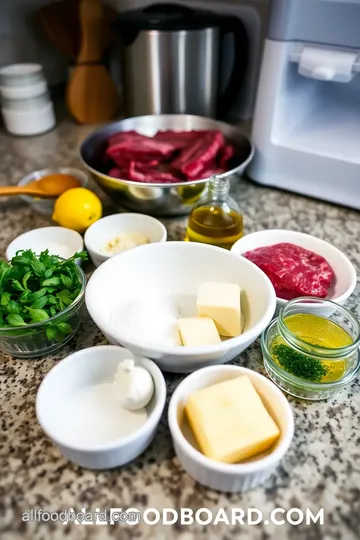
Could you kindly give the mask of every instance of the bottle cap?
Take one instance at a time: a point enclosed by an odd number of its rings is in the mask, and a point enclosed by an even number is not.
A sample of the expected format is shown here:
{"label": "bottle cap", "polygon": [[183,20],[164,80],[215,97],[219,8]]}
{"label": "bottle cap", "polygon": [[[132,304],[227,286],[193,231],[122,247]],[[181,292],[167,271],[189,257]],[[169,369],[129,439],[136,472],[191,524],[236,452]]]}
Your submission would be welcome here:
{"label": "bottle cap", "polygon": [[230,182],[228,177],[223,177],[215,175],[212,175],[209,180],[209,189],[216,195],[225,195],[229,192],[230,188]]}

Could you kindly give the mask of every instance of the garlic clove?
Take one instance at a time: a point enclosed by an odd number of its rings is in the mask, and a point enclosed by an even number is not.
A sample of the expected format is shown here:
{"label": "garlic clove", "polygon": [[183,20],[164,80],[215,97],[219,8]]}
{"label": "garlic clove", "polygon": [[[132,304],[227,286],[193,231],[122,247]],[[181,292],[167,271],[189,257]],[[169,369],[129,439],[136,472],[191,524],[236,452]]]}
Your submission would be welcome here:
{"label": "garlic clove", "polygon": [[134,370],[135,364],[134,360],[130,359],[126,359],[128,360],[124,360],[120,365],[121,369],[125,371],[127,373],[129,373]]}
{"label": "garlic clove", "polygon": [[129,359],[130,360],[125,360],[119,364],[115,378],[115,383],[118,387],[120,404],[127,410],[135,411],[145,407],[153,397],[155,389],[153,380],[151,375],[145,368],[135,365],[134,361]]}

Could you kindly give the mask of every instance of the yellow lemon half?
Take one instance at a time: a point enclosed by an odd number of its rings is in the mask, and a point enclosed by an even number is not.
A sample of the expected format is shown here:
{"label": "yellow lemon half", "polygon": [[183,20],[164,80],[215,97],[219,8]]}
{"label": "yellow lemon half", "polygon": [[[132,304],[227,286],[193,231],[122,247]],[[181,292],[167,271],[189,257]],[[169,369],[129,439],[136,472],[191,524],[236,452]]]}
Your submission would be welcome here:
{"label": "yellow lemon half", "polygon": [[96,194],[85,188],[73,188],[66,191],[59,196],[55,203],[52,219],[61,226],[72,229],[80,233],[85,232],[88,227],[102,217],[102,205],[100,200]]}

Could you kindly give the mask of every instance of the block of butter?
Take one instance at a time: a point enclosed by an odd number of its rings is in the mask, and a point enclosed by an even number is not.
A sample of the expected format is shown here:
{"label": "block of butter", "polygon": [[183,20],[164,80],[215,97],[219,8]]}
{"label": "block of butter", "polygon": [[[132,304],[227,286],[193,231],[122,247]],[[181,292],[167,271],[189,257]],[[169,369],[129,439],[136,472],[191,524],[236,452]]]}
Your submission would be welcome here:
{"label": "block of butter", "polygon": [[198,390],[189,397],[185,407],[185,413],[201,452],[207,457],[220,462],[235,464],[250,458],[268,449],[278,438],[280,434],[280,430],[268,412],[249,378],[245,376],[241,376]]}
{"label": "block of butter", "polygon": [[206,316],[213,319],[220,335],[226,337],[234,337],[241,334],[243,325],[240,302],[240,287],[236,284],[226,283],[206,282],[200,285],[197,300],[197,305],[198,315],[202,316]]}
{"label": "block of butter", "polygon": [[178,320],[178,327],[182,345],[187,346],[203,346],[216,344],[221,342],[220,336],[213,320],[207,317],[192,317],[188,318],[183,318]]}

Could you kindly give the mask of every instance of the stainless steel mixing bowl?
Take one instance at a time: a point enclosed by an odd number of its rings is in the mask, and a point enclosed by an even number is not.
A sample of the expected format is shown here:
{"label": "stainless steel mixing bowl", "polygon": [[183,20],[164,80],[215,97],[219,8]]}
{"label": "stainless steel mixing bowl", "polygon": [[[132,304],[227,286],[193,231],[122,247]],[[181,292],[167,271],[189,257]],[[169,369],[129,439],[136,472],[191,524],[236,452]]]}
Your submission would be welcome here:
{"label": "stainless steel mixing bowl", "polygon": [[107,193],[117,206],[124,207],[133,211],[155,215],[171,216],[189,213],[196,203],[206,195],[208,178],[190,182],[181,182],[174,184],[148,184],[110,177],[104,172],[103,158],[109,136],[115,133],[133,130],[148,136],[154,136],[158,130],[175,130],[180,131],[203,130],[220,130],[228,141],[234,145],[236,153],[232,163],[232,169],[221,175],[223,177],[231,177],[242,174],[252,159],[254,151],[252,143],[237,127],[208,118],[190,115],[146,115],[127,119],[109,124],[88,136],[83,142],[80,148],[80,155],[84,165],[93,176],[95,180]]}

